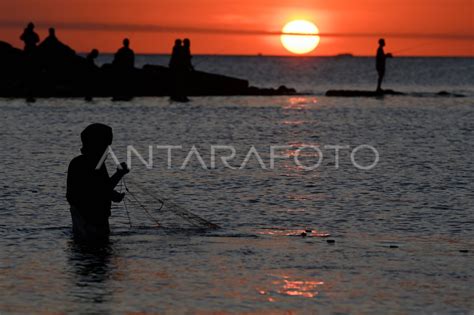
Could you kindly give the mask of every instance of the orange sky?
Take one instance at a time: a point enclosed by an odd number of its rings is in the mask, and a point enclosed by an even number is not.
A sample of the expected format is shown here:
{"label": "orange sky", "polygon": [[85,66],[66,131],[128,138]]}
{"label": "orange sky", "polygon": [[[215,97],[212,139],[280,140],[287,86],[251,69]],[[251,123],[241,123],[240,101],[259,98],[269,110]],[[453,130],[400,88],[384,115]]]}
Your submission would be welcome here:
{"label": "orange sky", "polygon": [[[293,19],[308,19],[315,23],[322,33],[339,33],[343,34],[368,33],[387,37],[387,50],[399,55],[459,56],[474,56],[474,0],[255,0],[0,0],[0,39],[22,47],[18,38],[25,24],[31,20],[37,23],[41,39],[46,35],[46,27],[58,25],[70,25],[66,28],[57,27],[58,37],[77,51],[89,51],[92,47],[110,53],[120,47],[122,37],[130,37],[133,49],[138,53],[169,53],[175,37],[191,37],[194,54],[241,54],[292,55],[282,47],[278,36],[266,35],[230,35],[195,33],[188,31],[197,28],[243,30],[255,30],[265,32],[280,31],[284,24]],[[332,55],[340,53],[353,53],[357,55],[373,55],[378,37],[323,37],[318,48],[308,55]],[[184,29],[178,32],[145,32],[129,27],[124,29],[104,31],[101,27],[90,27],[97,24],[116,25],[153,25]],[[441,34],[443,38],[397,38],[389,36],[397,33],[436,34]],[[452,40],[449,36],[465,36],[464,40]]]}

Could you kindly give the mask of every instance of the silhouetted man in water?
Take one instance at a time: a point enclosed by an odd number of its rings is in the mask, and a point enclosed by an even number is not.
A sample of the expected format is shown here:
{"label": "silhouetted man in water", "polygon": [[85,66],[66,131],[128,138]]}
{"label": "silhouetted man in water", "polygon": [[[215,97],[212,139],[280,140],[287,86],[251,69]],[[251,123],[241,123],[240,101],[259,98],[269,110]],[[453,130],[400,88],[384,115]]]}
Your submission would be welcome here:
{"label": "silhouetted man in water", "polygon": [[112,129],[108,126],[96,123],[88,126],[81,134],[81,140],[83,145],[81,150],[82,155],[76,157],[71,161],[68,169],[67,182],[67,199],[70,205],[70,209],[73,225],[73,232],[76,239],[83,241],[94,242],[106,241],[110,232],[108,219],[111,214],[111,202],[119,202],[123,199],[124,195],[114,190],[114,189],[123,176],[129,172],[126,163],[122,163],[115,174],[109,177],[104,161],[101,161],[113,138]]}
{"label": "silhouetted man in water", "polygon": [[129,70],[134,68],[134,64],[135,58],[134,51],[128,46],[130,46],[130,42],[128,38],[123,39],[123,47],[120,48],[116,53],[114,57],[113,64],[116,68],[124,70]]}
{"label": "silhouetted man in water", "polygon": [[35,26],[34,24],[30,22],[25,29],[23,33],[20,37],[21,40],[25,43],[24,50],[26,53],[30,53],[34,51],[36,47],[37,44],[39,43],[40,39],[38,35],[34,30]]}
{"label": "silhouetted man in water", "polygon": [[386,63],[386,59],[392,57],[392,54],[388,53],[389,54],[385,54],[384,49],[385,44],[385,40],[382,38],[383,39],[379,39],[379,46],[377,50],[376,61],[376,69],[378,73],[378,77],[377,92],[382,92],[381,86],[385,73]]}

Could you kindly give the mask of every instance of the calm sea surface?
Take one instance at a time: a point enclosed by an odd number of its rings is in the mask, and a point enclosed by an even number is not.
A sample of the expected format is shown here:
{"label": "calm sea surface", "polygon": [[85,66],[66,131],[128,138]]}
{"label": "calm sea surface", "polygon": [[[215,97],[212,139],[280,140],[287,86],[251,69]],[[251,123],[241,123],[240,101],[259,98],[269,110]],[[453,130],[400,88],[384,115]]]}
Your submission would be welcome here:
{"label": "calm sea surface", "polygon": [[[310,94],[298,97],[200,97],[187,104],[170,103],[167,98],[137,98],[130,102],[113,102],[109,99],[97,99],[89,104],[80,99],[42,99],[30,105],[23,100],[0,99],[0,181],[0,314],[61,313],[107,314],[140,312],[149,313],[293,313],[446,314],[474,314],[474,60],[465,58],[404,58],[389,60],[385,87],[407,92],[411,95],[379,99],[323,97],[328,88],[375,88],[374,60],[367,58],[311,58],[195,57],[196,69],[248,78],[252,85],[270,87],[285,85]],[[72,240],[69,211],[65,196],[66,169],[70,160],[80,152],[80,132],[91,122],[104,122],[114,128],[113,150],[120,160],[126,160],[126,148],[130,144],[149,162],[149,146],[153,146],[152,169],[147,168],[134,156],[127,186],[159,222],[165,219],[158,202],[149,196],[170,200],[222,227],[215,231],[190,229],[181,217],[167,218],[171,227],[159,229],[135,201],[114,205],[111,218],[112,232],[110,245],[94,250],[76,245]],[[265,169],[253,154],[243,169],[226,168],[219,157],[231,154],[221,149],[212,169],[204,169],[194,154],[185,168],[180,169],[189,151],[194,145],[208,168],[211,164],[211,145],[234,146],[236,153],[229,166],[240,166],[253,145]],[[356,168],[351,161],[351,151],[359,145],[372,145],[379,153],[379,163],[369,171]],[[309,171],[293,162],[299,146],[320,146],[320,155],[313,150],[300,151],[301,162],[310,166],[321,158],[320,166]],[[360,165],[370,165],[375,159],[373,151],[362,149],[354,157]],[[167,64],[168,56],[138,56],[138,63]],[[270,146],[284,146],[274,166],[270,167]],[[173,150],[170,169],[165,150],[157,150],[158,145],[183,146]],[[434,96],[440,90],[467,95],[459,98]],[[334,153],[327,145],[350,146],[340,151],[337,168]],[[317,231],[305,237],[298,236],[306,228]],[[317,237],[316,233],[329,233],[330,237]],[[115,168],[109,157],[109,173]]]}

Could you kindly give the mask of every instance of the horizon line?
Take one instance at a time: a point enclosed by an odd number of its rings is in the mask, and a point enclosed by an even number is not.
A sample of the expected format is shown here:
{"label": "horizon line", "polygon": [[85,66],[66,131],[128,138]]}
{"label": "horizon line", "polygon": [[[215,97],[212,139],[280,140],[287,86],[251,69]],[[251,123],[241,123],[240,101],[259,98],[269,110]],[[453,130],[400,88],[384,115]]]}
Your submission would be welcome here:
{"label": "horizon line", "polygon": [[[350,53],[330,54],[319,55],[309,54],[304,55],[290,54],[261,54],[257,53],[253,54],[239,54],[211,53],[198,53],[196,54],[192,54],[192,56],[210,57],[216,56],[229,57],[276,57],[299,58],[316,58],[321,57],[328,58],[332,57],[351,58],[374,58],[374,55],[362,55]],[[395,53],[394,58],[474,58],[474,55],[396,55]],[[160,52],[154,53],[144,53],[136,52],[135,55],[142,56],[171,56],[171,53],[164,53]],[[105,52],[100,52],[100,54],[107,55],[113,55],[116,53],[107,51]],[[85,55],[90,52],[77,52],[77,54]]]}

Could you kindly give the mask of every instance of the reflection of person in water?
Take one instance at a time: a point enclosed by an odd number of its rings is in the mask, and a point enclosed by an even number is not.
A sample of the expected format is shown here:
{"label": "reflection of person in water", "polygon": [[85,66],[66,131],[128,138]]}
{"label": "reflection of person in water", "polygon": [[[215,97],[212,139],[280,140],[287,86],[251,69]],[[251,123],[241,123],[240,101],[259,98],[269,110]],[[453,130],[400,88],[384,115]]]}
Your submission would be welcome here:
{"label": "reflection of person in water", "polygon": [[124,195],[115,191],[114,189],[123,176],[129,172],[126,164],[123,162],[115,174],[109,177],[105,164],[102,158],[112,141],[113,136],[111,127],[105,125],[96,123],[88,126],[81,134],[81,138],[83,146],[81,150],[82,155],[75,157],[71,162],[68,169],[67,184],[67,199],[70,205],[70,209],[72,218],[74,235],[78,240],[95,241],[106,240],[110,231],[108,219],[111,214],[111,202],[119,202],[123,199]]}
{"label": "reflection of person in water", "polygon": [[[114,276],[114,272],[117,267],[115,263],[115,252],[112,242],[89,243],[73,241],[68,243],[68,247],[66,252],[68,257],[67,280],[71,282],[67,284],[68,296],[74,297],[78,302],[78,308],[83,304],[90,305],[92,300],[96,310],[98,305],[107,301],[113,295],[114,291],[109,282]],[[85,313],[84,308],[77,312]],[[70,312],[75,312],[73,308]]]}
{"label": "reflection of person in water", "polygon": [[387,53],[389,54],[385,54],[384,49],[385,44],[385,40],[382,38],[383,39],[379,39],[379,45],[376,56],[376,69],[378,73],[378,77],[377,92],[381,92],[382,91],[381,86],[385,73],[386,61],[387,58],[391,58],[393,54]]}
{"label": "reflection of person in water", "polygon": [[39,43],[40,39],[38,35],[34,30],[35,26],[33,23],[29,23],[27,27],[25,29],[23,33],[20,37],[20,39],[24,42],[25,46],[24,45],[24,50],[26,53],[30,53],[34,51],[36,47],[37,44]]}

